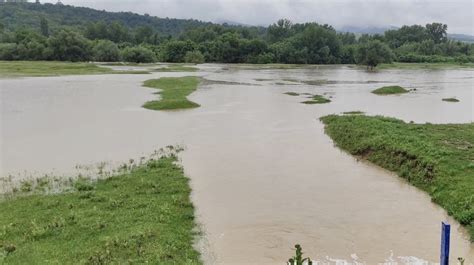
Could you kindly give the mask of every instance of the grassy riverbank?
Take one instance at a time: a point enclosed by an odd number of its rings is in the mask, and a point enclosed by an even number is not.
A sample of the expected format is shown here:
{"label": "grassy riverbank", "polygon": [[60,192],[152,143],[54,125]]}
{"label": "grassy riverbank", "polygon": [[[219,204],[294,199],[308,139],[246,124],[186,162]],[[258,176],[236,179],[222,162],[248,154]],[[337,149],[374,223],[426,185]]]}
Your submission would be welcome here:
{"label": "grassy riverbank", "polygon": [[0,77],[24,77],[29,76],[33,77],[48,76],[73,75],[82,75],[105,74],[149,74],[149,71],[117,71],[106,67],[102,67],[92,63],[79,63],[67,62],[45,61],[0,61]]}
{"label": "grassy riverbank", "polygon": [[196,90],[201,78],[189,76],[187,77],[165,77],[158,79],[154,79],[145,81],[143,85],[147,87],[160,89],[161,91],[156,93],[161,96],[160,100],[146,102],[142,107],[153,110],[171,110],[193,108],[199,107],[200,105],[191,101],[189,101],[186,97]]}
{"label": "grassy riverbank", "polygon": [[458,63],[405,63],[393,62],[395,63],[387,64],[383,64],[379,65],[376,69],[443,69],[470,68],[474,68],[474,63],[462,63],[464,64]]}
{"label": "grassy riverbank", "polygon": [[201,264],[198,252],[193,249],[193,242],[195,235],[194,209],[189,197],[190,188],[181,168],[175,164],[176,160],[175,156],[169,155],[148,162],[122,175],[99,181],[94,184],[82,181],[76,182],[74,191],[63,194],[15,196],[0,202],[0,263],[13,264],[139,264],[147,262],[153,264]]}
{"label": "grassy riverbank", "polygon": [[414,185],[429,193],[433,201],[445,208],[452,216],[462,224],[468,227],[472,241],[474,239],[474,124],[450,124],[446,125],[424,124],[410,124],[396,119],[381,117],[370,117],[362,115],[341,116],[331,115],[320,118],[326,125],[326,132],[339,147],[354,155],[359,156],[396,173]]}

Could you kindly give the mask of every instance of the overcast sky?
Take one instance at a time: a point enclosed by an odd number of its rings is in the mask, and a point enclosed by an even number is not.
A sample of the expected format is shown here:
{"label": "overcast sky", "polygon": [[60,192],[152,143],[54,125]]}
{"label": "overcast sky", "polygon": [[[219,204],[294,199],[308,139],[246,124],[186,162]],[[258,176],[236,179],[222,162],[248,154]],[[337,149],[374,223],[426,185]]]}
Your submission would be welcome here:
{"label": "overcast sky", "polygon": [[[84,6],[112,11],[130,11],[142,14],[146,13],[159,17],[182,18],[191,18],[213,22],[225,20],[254,25],[268,25],[281,18],[288,18],[295,22],[310,22],[327,23],[339,28],[346,26],[369,27],[385,27],[418,24],[424,25],[429,22],[442,22],[448,24],[448,33],[464,33],[474,35],[474,0],[334,0],[62,0],[63,3],[78,6]],[[58,0],[44,0],[41,2],[55,2]]]}

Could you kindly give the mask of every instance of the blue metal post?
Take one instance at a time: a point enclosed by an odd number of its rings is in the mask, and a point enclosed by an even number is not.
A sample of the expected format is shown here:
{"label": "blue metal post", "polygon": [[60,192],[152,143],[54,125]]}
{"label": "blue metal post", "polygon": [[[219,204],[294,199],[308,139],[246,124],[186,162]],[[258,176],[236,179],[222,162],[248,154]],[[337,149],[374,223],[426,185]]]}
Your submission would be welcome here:
{"label": "blue metal post", "polygon": [[442,222],[442,226],[441,245],[441,250],[440,265],[449,265],[449,261],[450,243],[450,226],[448,223]]}

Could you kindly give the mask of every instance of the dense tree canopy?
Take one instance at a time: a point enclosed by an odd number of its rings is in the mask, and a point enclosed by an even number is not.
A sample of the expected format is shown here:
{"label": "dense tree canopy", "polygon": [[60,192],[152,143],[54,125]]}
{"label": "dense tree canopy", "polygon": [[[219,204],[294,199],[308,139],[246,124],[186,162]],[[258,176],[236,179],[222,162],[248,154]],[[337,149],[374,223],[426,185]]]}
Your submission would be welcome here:
{"label": "dense tree canopy", "polygon": [[391,63],[393,55],[389,47],[384,43],[378,40],[372,40],[359,46],[358,53],[357,52],[358,59],[357,57],[357,62],[364,65],[367,65],[368,68],[372,69],[381,63]]}
{"label": "dense tree canopy", "polygon": [[474,62],[474,45],[447,39],[447,25],[439,23],[405,26],[381,34],[356,36],[355,34],[337,32],[332,26],[313,23],[294,23],[287,19],[281,19],[267,28],[213,24],[192,20],[163,19],[129,13],[114,13],[70,6],[60,6],[49,4],[3,3],[0,9],[0,60],[23,60],[114,61],[151,62],[156,61],[177,62],[270,63],[321,64],[358,63],[373,67],[379,64],[393,61],[408,62]]}

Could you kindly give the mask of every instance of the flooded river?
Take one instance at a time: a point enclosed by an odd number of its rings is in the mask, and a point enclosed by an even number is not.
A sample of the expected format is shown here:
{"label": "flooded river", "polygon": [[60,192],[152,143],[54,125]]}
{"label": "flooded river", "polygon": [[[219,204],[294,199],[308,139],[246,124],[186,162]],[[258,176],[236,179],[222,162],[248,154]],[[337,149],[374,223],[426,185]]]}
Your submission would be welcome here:
{"label": "flooded river", "polygon": [[[150,75],[106,75],[0,79],[1,102],[1,175],[16,178],[47,173],[74,174],[75,165],[97,163],[103,161],[119,162],[146,155],[163,146],[178,144],[187,148],[181,155],[186,174],[190,177],[198,220],[204,235],[198,246],[208,264],[282,264],[294,253],[292,246],[299,242],[307,256],[319,261],[336,263],[346,261],[350,264],[426,264],[439,261],[440,222],[447,219],[452,225],[452,262],[461,255],[474,264],[474,244],[469,243],[468,234],[425,194],[390,172],[358,160],[336,148],[318,118],[325,115],[347,111],[363,111],[370,115],[379,114],[416,122],[449,123],[465,123],[474,121],[474,70],[384,70],[373,74],[348,66],[330,66],[295,69],[254,69],[250,66],[203,65],[198,73],[154,73]],[[144,80],[166,76],[181,76],[198,75],[210,80],[231,82],[205,82],[189,99],[200,104],[200,108],[182,111],[152,111],[141,108],[143,102],[156,98],[155,90],[140,86]],[[303,93],[324,94],[332,100],[330,104],[312,105],[299,104],[306,98],[284,95],[289,91]],[[416,90],[400,96],[376,96],[369,91],[385,85],[399,85]],[[308,85],[294,80],[322,80],[319,85]],[[442,102],[446,97],[457,97],[460,103]]]}

